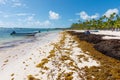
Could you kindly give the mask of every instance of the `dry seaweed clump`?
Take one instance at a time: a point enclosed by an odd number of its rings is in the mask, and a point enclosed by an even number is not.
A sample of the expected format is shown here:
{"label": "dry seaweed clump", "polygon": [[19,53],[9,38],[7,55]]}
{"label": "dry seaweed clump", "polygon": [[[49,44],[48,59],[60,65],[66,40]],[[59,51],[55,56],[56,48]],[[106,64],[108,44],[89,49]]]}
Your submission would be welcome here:
{"label": "dry seaweed clump", "polygon": [[116,79],[120,79],[120,69],[113,69],[109,72],[113,75],[110,75]]}
{"label": "dry seaweed clump", "polygon": [[49,54],[48,58],[51,58],[55,56],[55,50],[54,49],[50,51],[50,56]]}
{"label": "dry seaweed clump", "polygon": [[49,60],[46,58],[44,59],[42,59],[41,64],[40,62],[37,66],[36,64],[36,67],[45,69],[46,70],[50,69],[49,68],[45,66],[43,66],[47,63],[48,63]]}
{"label": "dry seaweed clump", "polygon": [[65,76],[64,74],[65,80],[72,80],[73,78],[72,74],[73,76],[73,72],[68,72],[70,73],[66,73]]}
{"label": "dry seaweed clump", "polygon": [[39,79],[38,79],[32,76],[33,75],[28,75],[28,80],[41,80]]}
{"label": "dry seaweed clump", "polygon": [[59,75],[57,80],[73,80],[73,75],[72,77],[73,73],[74,72],[67,72],[69,73],[65,73],[59,74]]}
{"label": "dry seaweed clump", "polygon": [[91,57],[95,60],[100,62],[100,66],[94,66],[89,68],[87,67],[83,67],[85,68],[81,69],[85,71],[85,75],[84,75],[87,80],[120,80],[120,61],[105,55],[96,50],[93,46],[93,44],[91,44],[85,41],[78,39],[80,38],[74,37],[74,40],[78,41],[79,43],[78,47],[81,48],[84,53],[88,52],[87,54],[91,55]]}
{"label": "dry seaweed clump", "polygon": [[42,67],[46,62],[47,64],[49,60],[47,59],[42,59],[41,63],[40,63],[35,67]]}

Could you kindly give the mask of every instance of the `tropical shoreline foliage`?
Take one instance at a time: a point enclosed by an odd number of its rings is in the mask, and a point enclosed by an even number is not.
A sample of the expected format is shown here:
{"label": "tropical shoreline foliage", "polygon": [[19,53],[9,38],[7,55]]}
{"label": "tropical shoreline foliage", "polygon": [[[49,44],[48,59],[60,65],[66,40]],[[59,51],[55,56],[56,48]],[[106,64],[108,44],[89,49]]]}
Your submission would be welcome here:
{"label": "tropical shoreline foliage", "polygon": [[72,23],[71,28],[72,29],[116,29],[120,28],[120,15],[119,15],[115,13],[114,13],[109,16],[111,17],[108,17],[104,15],[98,19],[94,19],[83,21],[78,20],[78,22],[74,23]]}

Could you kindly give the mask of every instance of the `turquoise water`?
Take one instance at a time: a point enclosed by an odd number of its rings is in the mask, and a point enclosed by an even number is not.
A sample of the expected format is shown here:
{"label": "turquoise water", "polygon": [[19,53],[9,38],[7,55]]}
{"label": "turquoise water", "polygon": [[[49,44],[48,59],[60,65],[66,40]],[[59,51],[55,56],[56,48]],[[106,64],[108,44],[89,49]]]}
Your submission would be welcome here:
{"label": "turquoise water", "polygon": [[20,43],[29,42],[33,40],[33,37],[23,36],[13,36],[9,34],[13,31],[16,31],[18,33],[27,33],[39,31],[42,32],[39,34],[42,34],[46,32],[54,31],[58,31],[55,29],[47,29],[33,28],[0,28],[0,48],[9,47],[13,46]]}

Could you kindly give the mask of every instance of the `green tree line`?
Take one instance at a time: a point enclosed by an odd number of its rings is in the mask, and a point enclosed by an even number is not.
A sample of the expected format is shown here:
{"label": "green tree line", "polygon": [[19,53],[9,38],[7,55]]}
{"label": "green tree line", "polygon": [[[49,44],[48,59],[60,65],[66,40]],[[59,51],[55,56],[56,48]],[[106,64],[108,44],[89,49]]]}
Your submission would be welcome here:
{"label": "green tree line", "polygon": [[120,28],[120,15],[119,15],[115,13],[114,13],[109,16],[111,17],[106,17],[105,15],[99,18],[100,19],[94,19],[88,20],[81,22],[83,21],[78,20],[78,22],[74,23],[72,23],[71,28],[72,29],[113,29]]}

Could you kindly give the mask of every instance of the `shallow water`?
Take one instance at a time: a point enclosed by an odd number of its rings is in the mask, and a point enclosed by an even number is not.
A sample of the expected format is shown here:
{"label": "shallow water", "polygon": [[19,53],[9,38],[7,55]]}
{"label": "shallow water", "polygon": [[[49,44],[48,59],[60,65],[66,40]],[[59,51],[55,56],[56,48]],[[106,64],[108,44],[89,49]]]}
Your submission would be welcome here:
{"label": "shallow water", "polygon": [[[23,43],[27,43],[32,42],[39,38],[40,37],[45,36],[43,35],[49,34],[49,32],[53,31],[52,32],[57,30],[49,29],[45,29],[31,28],[0,28],[0,49],[13,47]],[[9,34],[13,31],[16,31],[18,33],[24,33],[22,32],[27,33],[39,31],[42,33],[39,33],[34,36],[13,36]]]}

